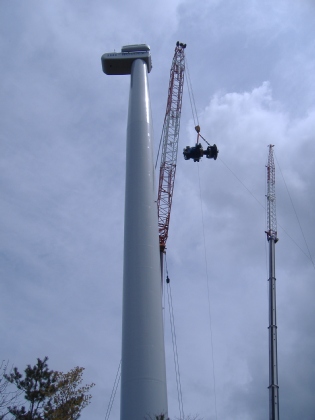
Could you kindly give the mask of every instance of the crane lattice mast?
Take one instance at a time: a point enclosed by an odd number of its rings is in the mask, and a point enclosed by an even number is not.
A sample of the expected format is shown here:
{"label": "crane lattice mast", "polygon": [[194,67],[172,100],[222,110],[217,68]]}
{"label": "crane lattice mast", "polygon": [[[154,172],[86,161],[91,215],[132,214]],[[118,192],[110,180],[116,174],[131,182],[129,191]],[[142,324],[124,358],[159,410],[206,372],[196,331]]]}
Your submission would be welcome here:
{"label": "crane lattice mast", "polygon": [[185,61],[184,51],[187,45],[177,42],[170,72],[170,76],[166,111],[161,140],[162,146],[159,181],[158,198],[157,202],[158,206],[158,217],[159,239],[161,254],[164,253],[168,236],[171,209],[175,177],[179,136],[183,89],[184,83]]}
{"label": "crane lattice mast", "polygon": [[273,145],[269,145],[269,150],[267,170],[267,230],[266,232],[269,245],[269,326],[269,407],[269,420],[279,420],[279,397],[278,374],[277,349],[277,330],[276,307],[276,289],[275,266],[275,244],[278,240],[277,235],[276,205],[275,182],[275,167],[273,153]]}

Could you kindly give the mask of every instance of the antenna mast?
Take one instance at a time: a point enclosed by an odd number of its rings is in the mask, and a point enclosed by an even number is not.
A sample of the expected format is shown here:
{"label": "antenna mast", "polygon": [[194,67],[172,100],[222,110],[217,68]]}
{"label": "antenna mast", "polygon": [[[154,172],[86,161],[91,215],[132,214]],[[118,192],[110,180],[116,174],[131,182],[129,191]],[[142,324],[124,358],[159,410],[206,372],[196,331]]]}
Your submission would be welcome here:
{"label": "antenna mast", "polygon": [[275,184],[275,167],[273,153],[273,145],[269,145],[269,150],[267,170],[267,229],[266,233],[269,246],[269,328],[269,395],[269,420],[279,420],[279,398],[278,373],[277,350],[277,332],[276,309],[276,289],[275,266],[275,244],[278,240],[277,235],[276,205]]}

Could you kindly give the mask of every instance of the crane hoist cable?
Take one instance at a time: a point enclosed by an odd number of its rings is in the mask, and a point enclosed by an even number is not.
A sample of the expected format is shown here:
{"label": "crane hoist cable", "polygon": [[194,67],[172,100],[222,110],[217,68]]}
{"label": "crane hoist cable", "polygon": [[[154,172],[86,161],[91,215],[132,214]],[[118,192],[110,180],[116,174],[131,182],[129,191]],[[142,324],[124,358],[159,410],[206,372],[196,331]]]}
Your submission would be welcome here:
{"label": "crane hoist cable", "polygon": [[179,410],[180,418],[184,419],[185,415],[184,414],[183,398],[181,384],[181,380],[179,363],[177,343],[176,334],[174,314],[172,295],[171,285],[167,266],[166,253],[164,256],[165,261],[166,273],[166,286],[168,301],[169,312],[172,341],[175,371],[178,399]]}
{"label": "crane hoist cable", "polygon": [[185,69],[185,51],[186,45],[177,41],[171,67],[167,100],[165,117],[160,142],[157,160],[161,149],[161,153],[158,196],[157,204],[158,208],[158,220],[160,251],[161,272],[162,284],[163,285],[164,270],[163,268],[165,259],[166,276],[167,292],[172,338],[178,398],[180,418],[184,418],[183,400],[181,387],[176,335],[170,281],[168,275],[165,248],[168,234],[176,169],[178,146],[184,81]]}
{"label": "crane hoist cable", "polygon": [[187,58],[186,56],[185,61],[185,65],[187,77],[187,83],[188,91],[190,102],[192,114],[195,126],[199,126],[198,114],[197,111],[192,86],[189,69]]}
{"label": "crane hoist cable", "polygon": [[[200,134],[200,128],[192,86],[187,62],[186,58],[186,64],[189,96],[194,123],[197,134],[196,147],[191,147],[187,146],[184,150],[184,157],[187,161],[191,158],[198,162],[202,156],[216,160],[218,154],[218,150],[216,145],[211,146],[209,142]],[[209,284],[208,266],[207,257],[205,234],[203,210],[200,176],[198,167],[199,188],[202,226],[204,247],[204,251],[206,275],[207,292],[208,302],[209,325],[210,329],[210,338],[212,362],[213,385],[214,389],[214,399],[215,417],[217,420],[217,409],[216,386],[216,382],[214,362],[214,349],[213,345],[212,322],[211,308]],[[209,146],[204,151],[200,142],[200,138]]]}
{"label": "crane hoist cable", "polygon": [[[161,154],[159,184],[157,205],[158,207],[158,220],[161,262],[161,276],[163,280],[164,269],[163,271],[166,245],[168,234],[176,168],[182,101],[185,71],[185,52],[186,44],[177,42],[170,72],[169,86],[166,109],[163,128],[159,147],[158,156],[162,147]],[[193,158],[196,162],[203,156],[210,158],[216,159],[218,152],[216,145],[211,146],[200,133],[200,129],[193,91],[191,85],[189,71],[187,73],[189,81],[188,89],[197,138],[196,146],[191,148],[188,145],[184,150],[184,156],[186,160]],[[172,311],[172,299],[170,287],[168,287],[168,295],[170,310],[170,315],[172,326],[172,330],[175,364],[176,378],[178,391],[180,416],[184,414],[180,380],[174,318]],[[204,152],[199,140],[200,138],[208,144],[208,148]],[[170,286],[169,277],[167,272],[166,284]]]}
{"label": "crane hoist cable", "polygon": [[109,420],[112,408],[115,398],[118,387],[120,381],[121,375],[121,359],[117,370],[117,371],[114,383],[110,397],[110,398],[105,416],[105,420]]}
{"label": "crane hoist cable", "polygon": [[216,384],[215,366],[214,353],[213,338],[212,319],[211,300],[209,280],[208,265],[207,252],[205,230],[204,215],[203,206],[202,193],[199,166],[198,167],[199,192],[201,219],[202,225],[204,256],[205,263],[206,285],[207,289],[208,311],[209,322],[210,344],[211,350],[212,372],[213,377],[214,403],[215,419],[217,420],[218,417],[217,412],[217,407]]}
{"label": "crane hoist cable", "polygon": [[[207,158],[216,160],[219,152],[216,145],[211,146],[209,142],[200,134],[200,128],[196,106],[190,76],[188,64],[186,57],[185,63],[186,67],[188,92],[189,94],[191,109],[195,127],[195,131],[197,132],[197,136],[196,145],[193,147],[188,146],[184,149],[183,153],[185,161],[193,158],[194,162],[199,162],[201,157],[206,156]],[[200,142],[200,138],[209,146],[204,150]]]}

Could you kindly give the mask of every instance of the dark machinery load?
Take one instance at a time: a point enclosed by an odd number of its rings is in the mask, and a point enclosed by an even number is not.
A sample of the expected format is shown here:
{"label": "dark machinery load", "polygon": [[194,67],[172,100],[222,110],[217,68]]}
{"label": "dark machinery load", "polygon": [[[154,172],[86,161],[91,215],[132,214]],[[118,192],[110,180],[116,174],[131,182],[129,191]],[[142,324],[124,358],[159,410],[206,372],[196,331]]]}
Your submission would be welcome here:
{"label": "dark machinery load", "polygon": [[215,144],[212,146],[209,145],[206,150],[203,150],[201,143],[197,143],[196,146],[192,147],[189,146],[185,147],[184,151],[183,152],[185,161],[186,160],[193,159],[195,163],[196,162],[199,162],[200,158],[204,156],[205,156],[210,159],[212,158],[215,160],[217,159],[218,151],[217,147]]}
{"label": "dark machinery load", "polygon": [[[195,129],[198,134],[197,138],[196,145],[192,147],[188,146],[184,148],[183,153],[185,161],[193,158],[194,162],[199,162],[201,157],[205,156],[209,159],[213,159],[216,160],[219,152],[216,145],[211,146],[204,138],[200,133],[200,127],[199,125],[195,127]],[[208,145],[207,149],[205,151],[202,146],[198,141],[200,136]]]}

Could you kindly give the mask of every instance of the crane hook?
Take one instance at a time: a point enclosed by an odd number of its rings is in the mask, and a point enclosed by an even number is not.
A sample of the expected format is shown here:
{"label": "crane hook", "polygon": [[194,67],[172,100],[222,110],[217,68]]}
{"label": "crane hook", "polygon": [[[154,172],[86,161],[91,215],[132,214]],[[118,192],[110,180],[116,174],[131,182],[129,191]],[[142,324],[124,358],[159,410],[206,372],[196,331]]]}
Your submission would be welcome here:
{"label": "crane hook", "polygon": [[[198,124],[195,128],[197,135],[196,145],[193,147],[187,146],[183,151],[184,159],[186,160],[193,159],[195,163],[196,162],[199,162],[201,157],[205,156],[209,159],[213,159],[216,160],[219,152],[217,146],[214,144],[212,147],[208,142],[200,133],[200,127]],[[208,145],[207,149],[205,151],[203,148],[200,142],[199,141],[199,137],[201,137]]]}

